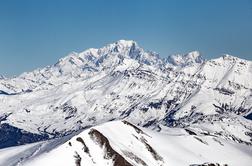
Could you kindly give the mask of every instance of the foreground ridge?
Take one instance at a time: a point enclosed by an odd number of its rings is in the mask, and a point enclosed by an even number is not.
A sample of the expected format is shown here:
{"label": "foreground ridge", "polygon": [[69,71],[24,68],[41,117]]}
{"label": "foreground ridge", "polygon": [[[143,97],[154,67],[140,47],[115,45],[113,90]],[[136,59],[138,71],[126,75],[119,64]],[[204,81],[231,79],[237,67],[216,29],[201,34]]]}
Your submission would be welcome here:
{"label": "foreground ridge", "polygon": [[[251,160],[251,148],[237,143],[231,143],[226,140],[212,136],[201,135],[191,135],[186,132],[183,129],[179,130],[172,128],[163,128],[164,132],[157,132],[144,128],[138,127],[126,121],[114,121],[112,122],[108,122],[101,125],[90,128],[73,137],[69,140],[46,153],[41,152],[50,149],[54,142],[50,143],[48,141],[39,143],[40,148],[37,150],[36,154],[32,153],[32,155],[27,152],[31,151],[39,144],[34,144],[31,146],[27,145],[19,147],[19,153],[15,155],[18,156],[24,154],[22,148],[26,150],[26,156],[21,161],[16,159],[16,161],[12,159],[13,163],[26,166],[30,166],[49,165],[53,163],[55,165],[71,165],[75,166],[82,165],[99,165],[122,166],[153,166],[151,165],[165,166],[169,165],[188,166],[217,166],[238,165],[238,163],[245,166],[249,165]],[[0,154],[4,153],[11,153],[14,149],[5,149],[5,151],[0,152]],[[234,156],[240,156],[241,160],[237,160]],[[4,163],[11,162],[8,160]]]}

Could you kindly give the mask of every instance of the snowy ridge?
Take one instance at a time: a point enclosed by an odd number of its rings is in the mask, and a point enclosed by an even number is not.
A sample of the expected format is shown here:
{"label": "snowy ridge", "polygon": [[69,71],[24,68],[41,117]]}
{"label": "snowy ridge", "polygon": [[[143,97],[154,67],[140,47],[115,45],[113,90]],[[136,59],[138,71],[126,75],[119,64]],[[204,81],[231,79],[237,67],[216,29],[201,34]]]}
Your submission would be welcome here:
{"label": "snowy ridge", "polygon": [[[252,62],[228,55],[216,59],[206,60],[196,51],[183,55],[174,55],[164,59],[160,58],[156,53],[146,51],[134,41],[121,40],[98,49],[92,48],[80,53],[74,52],[63,58],[53,65],[22,74],[14,78],[0,78],[0,131],[5,136],[0,141],[1,147],[6,147],[55,138],[60,138],[83,129],[110,121],[123,119],[133,124],[161,132],[167,127],[172,127],[184,129],[188,128],[196,134],[216,137],[227,141],[236,142],[248,146],[252,146]],[[26,135],[33,138],[19,138],[15,140],[9,139],[14,137],[18,134]]]}
{"label": "snowy ridge", "polygon": [[[44,153],[40,154],[39,149],[36,153],[41,155],[32,154],[33,156],[19,162],[19,165],[29,166],[50,165],[53,163],[55,165],[67,165],[71,166],[84,165],[94,166],[99,165],[109,165],[124,166],[128,165],[141,166],[150,166],[155,165],[164,166],[169,165],[186,166],[207,163],[217,163],[223,165],[233,166],[238,165],[248,166],[251,162],[251,148],[245,146],[237,143],[231,143],[225,140],[209,136],[196,135],[190,130],[164,128],[165,131],[160,133],[146,129],[137,127],[126,121],[117,121],[113,122],[109,122],[99,126],[86,130],[72,138],[48,153]],[[40,147],[49,147],[47,142],[40,143]],[[33,146],[28,148],[32,149],[39,145],[35,144]],[[12,149],[5,149],[6,153]],[[0,152],[1,155],[4,151]]]}
{"label": "snowy ridge", "polygon": [[198,51],[194,51],[187,54],[183,55],[178,54],[176,55],[172,55],[167,58],[167,62],[168,62],[176,66],[180,66],[182,67],[190,65],[197,63],[201,64],[201,63],[205,62],[204,61],[201,55]]}

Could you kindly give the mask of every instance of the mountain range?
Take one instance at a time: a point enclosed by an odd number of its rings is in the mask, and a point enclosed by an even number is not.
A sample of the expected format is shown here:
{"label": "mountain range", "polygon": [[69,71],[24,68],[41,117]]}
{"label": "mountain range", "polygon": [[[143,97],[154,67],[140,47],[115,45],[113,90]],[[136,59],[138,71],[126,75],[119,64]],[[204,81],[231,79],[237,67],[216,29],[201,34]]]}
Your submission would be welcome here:
{"label": "mountain range", "polygon": [[171,165],[184,166],[207,165],[211,166],[224,165],[233,166],[238,165],[249,166],[252,162],[252,62],[229,55],[224,55],[216,59],[205,60],[197,50],[184,55],[178,54],[163,58],[154,52],[144,50],[135,41],[127,40],[120,40],[98,49],[92,48],[79,53],[73,52],[59,60],[55,64],[10,78],[0,76],[0,165],[6,166],[19,165],[68,165],[79,166],[84,165],[101,166],[106,165],[125,166],[167,166]]}

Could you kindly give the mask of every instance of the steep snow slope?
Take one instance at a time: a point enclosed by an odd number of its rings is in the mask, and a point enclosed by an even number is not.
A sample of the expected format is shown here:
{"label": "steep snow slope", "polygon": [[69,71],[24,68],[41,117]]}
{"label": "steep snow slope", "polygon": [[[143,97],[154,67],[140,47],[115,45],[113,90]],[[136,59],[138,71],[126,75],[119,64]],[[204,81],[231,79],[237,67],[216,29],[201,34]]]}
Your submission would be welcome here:
{"label": "steep snow slope", "polygon": [[[169,128],[163,127],[163,132],[156,132],[143,128],[139,128],[126,121],[116,121],[112,122],[109,122],[102,125],[90,128],[77,135],[51,151],[42,154],[38,148],[36,153],[19,161],[19,165],[29,166],[52,165],[57,165],[80,166],[84,165],[95,166],[113,165],[118,166],[132,165],[137,166],[166,166],[170,165],[183,166],[187,166],[195,164],[211,163],[228,164],[228,166],[237,166],[235,165],[249,166],[252,161],[251,152],[252,154],[252,149],[244,145],[225,140],[212,136],[198,135],[187,129]],[[0,151],[0,154],[7,154],[9,150]],[[40,146],[49,147],[45,142],[40,144]],[[1,157],[0,164],[4,162],[5,157]],[[35,146],[30,147],[24,146],[26,148],[33,150]]]}
{"label": "steep snow slope", "polygon": [[252,62],[226,55],[217,59],[205,61],[198,52],[192,52],[188,54],[172,56],[166,59],[160,58],[156,53],[144,51],[136,42],[121,40],[99,49],[92,48],[80,53],[72,53],[61,59],[54,65],[23,74],[14,78],[0,78],[0,123],[6,127],[1,134],[7,136],[0,140],[1,147],[8,147],[7,141],[18,133],[27,133],[37,136],[37,134],[42,136],[31,140],[21,139],[11,143],[11,146],[56,137],[60,137],[82,129],[116,119],[125,119],[141,126],[148,127],[157,131],[162,130],[161,126],[190,128],[197,133],[202,133],[236,141],[244,144],[251,145],[252,129],[251,120],[246,119],[252,112]]}

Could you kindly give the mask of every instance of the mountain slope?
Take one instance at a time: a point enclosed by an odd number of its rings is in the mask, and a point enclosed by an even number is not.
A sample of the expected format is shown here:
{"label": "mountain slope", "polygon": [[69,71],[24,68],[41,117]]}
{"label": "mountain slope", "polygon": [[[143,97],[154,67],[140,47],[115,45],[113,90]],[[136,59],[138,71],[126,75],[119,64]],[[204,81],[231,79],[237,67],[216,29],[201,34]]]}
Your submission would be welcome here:
{"label": "mountain slope", "polygon": [[[1,147],[6,147],[55,138],[62,137],[91,126],[114,120],[124,119],[134,124],[162,132],[164,126],[171,127],[186,128],[195,133],[213,136],[251,146],[252,142],[252,124],[250,119],[252,106],[252,62],[244,60],[228,55],[208,61],[204,60],[198,52],[192,52],[185,55],[175,55],[162,60],[156,53],[144,51],[135,41],[121,40],[99,49],[92,48],[80,53],[72,53],[61,59],[56,64],[24,74],[14,78],[0,78],[0,113],[1,133],[6,136],[0,142]],[[15,137],[18,133],[26,133],[31,137],[27,139],[21,138],[10,143],[10,139]]]}
{"label": "mountain slope", "polygon": [[[197,135],[187,132],[190,130],[164,128],[163,132],[156,132],[146,129],[137,127],[126,121],[114,121],[88,129],[77,135],[58,147],[47,153],[43,153],[39,155],[33,154],[33,156],[27,157],[20,161],[19,165],[29,166],[50,165],[70,165],[74,166],[83,165],[102,165],[112,165],[119,166],[129,165],[140,166],[155,165],[164,166],[168,165],[187,166],[195,164],[212,163],[218,163],[222,165],[226,164],[230,166],[241,165],[246,166],[250,165],[252,159],[250,155],[252,153],[251,148],[247,147],[247,146],[217,138],[213,136]],[[48,147],[47,143],[43,143],[45,147]],[[41,150],[37,150],[37,154],[39,154]]]}

